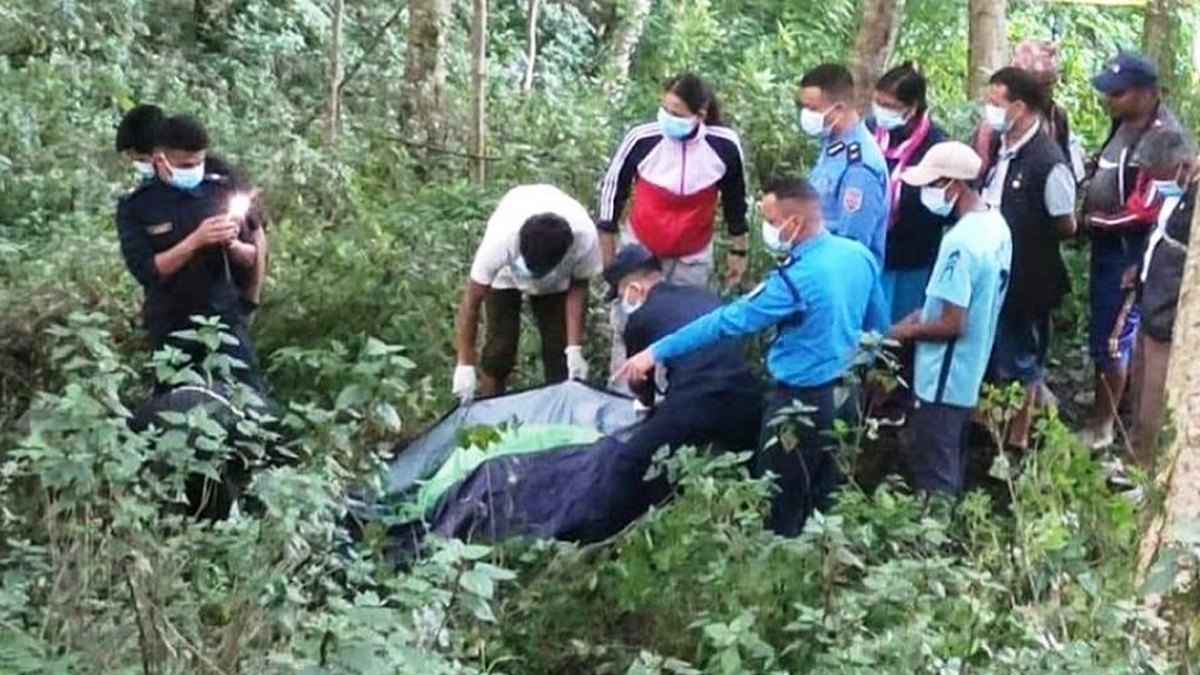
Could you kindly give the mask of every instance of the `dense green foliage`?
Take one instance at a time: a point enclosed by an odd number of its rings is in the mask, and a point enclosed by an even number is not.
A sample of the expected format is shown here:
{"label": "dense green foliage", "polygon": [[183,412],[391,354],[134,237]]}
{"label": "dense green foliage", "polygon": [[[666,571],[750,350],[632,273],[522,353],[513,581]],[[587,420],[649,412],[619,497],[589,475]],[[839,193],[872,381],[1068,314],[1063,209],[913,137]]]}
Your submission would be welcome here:
{"label": "dense green foliage", "polygon": [[[684,456],[668,465],[686,488],[684,496],[609,544],[583,550],[537,543],[494,551],[450,542],[402,574],[380,561],[376,532],[362,550],[347,546],[339,526],[345,487],[372,474],[386,451],[447,405],[454,307],[484,218],[503,190],[518,182],[553,181],[589,204],[608,155],[628,125],[652,118],[663,78],[687,67],[711,79],[749,154],[752,182],[801,166],[812,149],[794,128],[794,82],[805,67],[847,55],[858,17],[855,1],[690,0],[655,3],[627,82],[614,81],[604,65],[608,44],[587,3],[548,3],[542,8],[535,87],[523,93],[524,2],[492,7],[488,96],[491,142],[486,185],[466,179],[468,2],[456,2],[447,45],[450,136],[442,148],[409,147],[398,124],[407,17],[394,2],[346,2],[344,120],[337,147],[325,145],[322,123],[329,4],[308,0],[226,0],[202,27],[185,0],[8,1],[0,7],[0,552],[0,673],[132,673],[141,670],[139,618],[156,628],[173,672],[315,673],[568,672],[1104,673],[1170,672],[1149,654],[1162,630],[1138,609],[1131,573],[1140,515],[1106,490],[1097,469],[1059,423],[1047,423],[1045,449],[1018,474],[997,466],[997,504],[980,493],[955,510],[925,504],[890,486],[870,495],[855,490],[797,541],[776,540],[760,527],[763,485],[747,478],[735,460]],[[126,407],[146,393],[148,355],[138,327],[136,286],[121,265],[111,222],[114,198],[133,184],[132,172],[110,150],[120,112],[143,100],[202,117],[222,152],[244,166],[264,188],[273,218],[271,276],[255,333],[298,465],[265,473],[251,488],[262,512],[210,530],[160,515],[156,504],[180,490],[176,481],[139,472],[144,459],[195,467],[186,435],[135,435],[125,428]],[[1012,2],[1012,36],[1059,36],[1067,61],[1059,98],[1092,148],[1108,126],[1086,80],[1115,44],[1137,44],[1142,20],[1137,11]],[[961,95],[966,65],[966,15],[958,0],[909,0],[896,58],[915,58],[931,77],[936,115],[958,137],[969,133],[979,106]],[[222,432],[202,415],[180,422],[218,449]],[[260,454],[273,438],[252,416],[243,421],[251,450]],[[597,366],[607,341],[597,329],[589,349]],[[1191,120],[1200,113],[1194,97],[1173,100]],[[32,434],[16,427],[32,403]]]}

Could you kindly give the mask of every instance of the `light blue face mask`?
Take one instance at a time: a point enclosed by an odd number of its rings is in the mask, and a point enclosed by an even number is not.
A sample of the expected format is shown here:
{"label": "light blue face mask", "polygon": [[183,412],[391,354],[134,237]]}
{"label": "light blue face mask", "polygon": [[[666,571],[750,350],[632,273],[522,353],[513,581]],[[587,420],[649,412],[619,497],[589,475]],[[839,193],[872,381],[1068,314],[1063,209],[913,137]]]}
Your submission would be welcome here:
{"label": "light blue face mask", "polygon": [[1183,197],[1185,193],[1185,189],[1174,180],[1164,181],[1154,180],[1153,185],[1155,193],[1167,199],[1179,198]]}
{"label": "light blue face mask", "polygon": [[921,188],[920,195],[920,201],[925,208],[935,215],[941,217],[948,217],[953,211],[954,206],[957,200],[957,196],[953,199],[947,200],[946,196],[947,190],[945,187],[940,188],[927,186]]}
{"label": "light blue face mask", "polygon": [[154,178],[156,172],[151,162],[135,161],[132,164],[137,175],[140,180],[149,180]]}
{"label": "light blue face mask", "polygon": [[524,280],[532,280],[534,276],[527,266],[523,256],[518,256],[510,265],[511,272],[516,278]]}
{"label": "light blue face mask", "polygon": [[174,187],[183,190],[191,190],[197,187],[203,181],[205,174],[205,163],[203,162],[193,167],[187,168],[180,168],[170,167],[170,178],[168,182]]}
{"label": "light blue face mask", "polygon": [[674,140],[682,140],[688,137],[696,128],[697,122],[695,117],[686,118],[673,115],[661,107],[658,112],[658,116],[657,120],[662,132],[665,136]]}
{"label": "light blue face mask", "polygon": [[627,317],[637,311],[644,305],[644,301],[634,302],[629,302],[623,295],[620,302],[620,307],[623,314]]}

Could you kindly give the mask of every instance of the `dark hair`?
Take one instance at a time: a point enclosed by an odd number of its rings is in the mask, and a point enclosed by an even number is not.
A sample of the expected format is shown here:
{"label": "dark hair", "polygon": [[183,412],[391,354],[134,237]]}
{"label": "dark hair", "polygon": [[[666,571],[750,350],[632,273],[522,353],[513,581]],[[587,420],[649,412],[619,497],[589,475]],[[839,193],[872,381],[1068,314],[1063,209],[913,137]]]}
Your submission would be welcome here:
{"label": "dark hair", "polygon": [[194,118],[180,115],[166,118],[159,127],[155,139],[155,147],[170,150],[180,150],[188,152],[199,152],[207,149],[209,142],[208,134],[202,124]]}
{"label": "dark hair", "polygon": [[122,118],[116,130],[115,148],[117,152],[133,151],[139,154],[150,154],[154,150],[156,134],[165,116],[162,109],[155,105],[143,104],[130,109]]}
{"label": "dark hair", "polygon": [[924,114],[927,109],[927,83],[925,78],[910,61],[897,66],[886,72],[878,81],[876,85],[877,90],[891,95],[907,106],[914,107],[918,115]]}
{"label": "dark hair", "polygon": [[773,194],[777,200],[791,200],[803,202],[811,202],[819,199],[819,194],[807,179],[786,176],[777,178],[768,183],[763,194]]}
{"label": "dark hair", "polygon": [[1047,114],[1049,110],[1049,100],[1047,94],[1047,88],[1037,81],[1035,77],[1027,71],[1010,66],[1002,68],[994,73],[989,80],[989,84],[1002,86],[1006,87],[1007,97],[1011,102],[1023,102],[1032,111],[1039,114]]}
{"label": "dark hair", "polygon": [[702,109],[706,109],[705,123],[711,125],[720,125],[722,122],[721,107],[716,97],[705,81],[693,73],[682,73],[669,80],[665,88],[665,92],[670,92],[682,99],[692,113],[699,114]]}
{"label": "dark hair", "polygon": [[543,213],[528,218],[522,226],[519,233],[519,250],[530,272],[536,277],[542,277],[555,268],[562,260],[571,246],[574,237],[569,224],[563,217],[552,213]]}
{"label": "dark hair", "polygon": [[819,89],[829,98],[837,102],[845,102],[852,99],[854,91],[854,83],[852,75],[847,68],[839,64],[827,63],[816,66],[806,72],[802,78],[800,84],[801,88],[815,87]]}

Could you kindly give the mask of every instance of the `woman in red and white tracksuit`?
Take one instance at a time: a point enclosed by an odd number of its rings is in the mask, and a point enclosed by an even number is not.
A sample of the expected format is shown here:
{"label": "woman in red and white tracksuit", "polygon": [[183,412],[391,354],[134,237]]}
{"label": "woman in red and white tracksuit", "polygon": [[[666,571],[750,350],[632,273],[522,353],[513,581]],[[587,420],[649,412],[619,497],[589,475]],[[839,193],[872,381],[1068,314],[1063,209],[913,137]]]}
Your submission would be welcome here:
{"label": "woman in red and white tracksuit", "polygon": [[[597,223],[605,266],[611,263],[619,241],[641,243],[662,262],[664,281],[676,284],[708,286],[714,267],[712,247],[718,203],[721,207],[729,238],[725,280],[731,287],[739,284],[746,268],[747,194],[743,154],[738,134],[722,124],[718,102],[707,85],[693,73],[674,77],[666,86],[657,121],[635,127],[626,136],[613,157],[601,185]],[[625,322],[618,303],[613,310],[614,345],[613,356],[614,368],[626,359],[620,334]],[[625,219],[621,217],[629,200],[632,204]]]}

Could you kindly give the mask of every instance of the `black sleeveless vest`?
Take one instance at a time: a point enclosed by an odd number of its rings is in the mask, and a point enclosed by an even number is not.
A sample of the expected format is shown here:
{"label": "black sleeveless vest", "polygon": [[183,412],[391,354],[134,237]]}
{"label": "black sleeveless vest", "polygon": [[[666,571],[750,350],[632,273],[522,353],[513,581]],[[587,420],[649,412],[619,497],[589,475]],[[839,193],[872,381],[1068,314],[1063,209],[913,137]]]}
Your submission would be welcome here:
{"label": "black sleeveless vest", "polygon": [[[1047,313],[1056,307],[1070,290],[1070,283],[1053,218],[1046,209],[1045,200],[1046,183],[1053,167],[1067,162],[1061,150],[1043,129],[1021,148],[1009,164],[1001,199],[1001,212],[1012,232],[1013,250],[1011,283],[1005,300],[1004,311],[1038,315]],[[993,157],[993,171],[998,160]]]}

